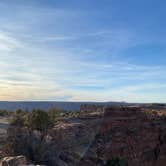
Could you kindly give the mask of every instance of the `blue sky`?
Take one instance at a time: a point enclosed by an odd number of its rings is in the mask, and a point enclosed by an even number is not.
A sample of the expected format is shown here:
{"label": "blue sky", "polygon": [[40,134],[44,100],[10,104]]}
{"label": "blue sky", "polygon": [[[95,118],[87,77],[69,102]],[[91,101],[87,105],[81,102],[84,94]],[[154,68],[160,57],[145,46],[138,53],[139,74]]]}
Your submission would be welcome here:
{"label": "blue sky", "polygon": [[166,102],[166,40],[165,36],[166,32],[166,9],[166,2],[163,0],[81,0],[19,0],[1,0],[0,5],[0,100],[51,100],[74,101],[117,101],[140,102]]}

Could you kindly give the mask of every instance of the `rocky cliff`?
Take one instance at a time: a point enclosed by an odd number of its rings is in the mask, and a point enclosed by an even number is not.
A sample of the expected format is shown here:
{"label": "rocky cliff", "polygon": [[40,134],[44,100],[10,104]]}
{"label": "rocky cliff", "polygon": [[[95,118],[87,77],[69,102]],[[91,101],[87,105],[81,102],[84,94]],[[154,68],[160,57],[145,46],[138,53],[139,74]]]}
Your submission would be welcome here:
{"label": "rocky cliff", "polygon": [[115,161],[115,158],[121,165],[136,166],[166,166],[166,120],[163,114],[160,115],[160,113],[154,112],[140,108],[133,108],[128,107],[126,108],[107,108],[105,111],[102,124],[100,130],[95,139],[84,158],[80,163],[80,165],[87,165],[91,166],[100,165],[108,165]]}
{"label": "rocky cliff", "polygon": [[138,166],[165,166],[166,160],[166,123],[165,112],[159,111],[153,111],[148,108],[132,107],[110,107],[104,108],[104,112],[100,108],[95,111],[90,111],[92,107],[87,111],[82,111],[79,116],[62,119],[53,128],[48,130],[44,135],[40,132],[35,130],[33,131],[23,127],[12,127],[8,129],[8,135],[5,154],[13,155],[23,155],[27,157],[31,163],[38,164],[43,164],[49,166],[78,166],[76,165],[85,166]]}
{"label": "rocky cliff", "polygon": [[49,166],[70,166],[77,165],[81,159],[84,155],[95,136],[98,129],[100,125],[99,123],[101,120],[101,116],[89,113],[89,116],[83,115],[79,118],[72,118],[60,121],[53,128],[48,130],[44,135],[40,132],[36,130],[32,131],[24,127],[17,127],[13,126],[8,129],[8,136],[6,145],[5,149],[7,154],[12,155],[23,155],[27,157],[31,161],[36,164],[43,164]]}

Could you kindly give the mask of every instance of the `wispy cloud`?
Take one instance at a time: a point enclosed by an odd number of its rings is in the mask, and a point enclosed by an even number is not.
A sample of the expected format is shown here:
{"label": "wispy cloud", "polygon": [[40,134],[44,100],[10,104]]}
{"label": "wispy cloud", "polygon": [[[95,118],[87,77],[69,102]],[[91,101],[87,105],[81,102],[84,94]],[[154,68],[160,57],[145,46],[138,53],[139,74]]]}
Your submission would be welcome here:
{"label": "wispy cloud", "polygon": [[[152,47],[151,44],[156,45],[161,47],[165,46],[165,41],[160,38],[150,37],[144,33],[137,31],[136,26],[133,28],[126,26],[120,26],[119,22],[112,21],[113,16],[108,20],[108,13],[102,16],[96,10],[91,16],[92,12],[88,10],[73,10],[67,6],[65,8],[56,6],[52,7],[41,4],[36,5],[36,3],[32,1],[26,5],[18,3],[10,3],[10,5],[4,1],[0,6],[0,83],[0,100],[51,100],[55,99],[72,100],[80,100],[107,101],[111,100],[122,101],[154,101],[156,100],[163,101],[166,97],[164,93],[166,88],[165,85],[166,80],[165,73],[166,68],[159,48],[155,56],[151,52],[147,59],[147,53],[144,49],[148,46]],[[138,49],[142,49],[142,53],[138,56]],[[158,64],[155,62],[159,59],[163,62]],[[15,15],[10,11],[15,11]],[[111,11],[110,15],[115,15]],[[144,59],[149,61],[144,63]],[[133,50],[131,53],[127,50]],[[154,57],[158,54],[158,58]]]}
{"label": "wispy cloud", "polygon": [[12,50],[17,48],[22,47],[22,44],[16,39],[12,37],[8,34],[1,31],[0,32],[0,51],[12,51]]}

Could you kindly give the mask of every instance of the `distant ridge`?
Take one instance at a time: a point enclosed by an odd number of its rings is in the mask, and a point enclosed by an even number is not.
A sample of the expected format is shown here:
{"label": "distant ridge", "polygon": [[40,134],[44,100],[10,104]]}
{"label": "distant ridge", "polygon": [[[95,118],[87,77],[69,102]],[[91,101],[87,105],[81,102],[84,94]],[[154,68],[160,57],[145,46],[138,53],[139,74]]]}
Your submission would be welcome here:
{"label": "distant ridge", "polygon": [[13,111],[19,109],[23,109],[29,111],[33,110],[35,108],[46,110],[48,110],[50,108],[55,107],[64,110],[69,111],[74,110],[72,111],[77,111],[79,110],[81,105],[83,104],[87,104],[104,105],[125,105],[128,103],[122,102],[71,102],[53,101],[20,101],[16,102],[8,101],[0,101],[0,110],[9,110]]}

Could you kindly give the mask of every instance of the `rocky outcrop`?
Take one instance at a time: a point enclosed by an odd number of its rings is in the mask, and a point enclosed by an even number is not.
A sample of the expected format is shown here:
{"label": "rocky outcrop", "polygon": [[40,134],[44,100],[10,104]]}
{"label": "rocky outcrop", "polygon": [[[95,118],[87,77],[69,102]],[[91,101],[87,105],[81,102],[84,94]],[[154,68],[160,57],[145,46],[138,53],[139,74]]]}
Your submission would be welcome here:
{"label": "rocky outcrop", "polygon": [[6,157],[1,160],[0,165],[1,166],[20,166],[27,165],[28,164],[27,159],[23,156],[18,156],[14,157]]}
{"label": "rocky outcrop", "polygon": [[22,128],[13,126],[8,129],[7,147],[9,155],[23,155],[32,161],[49,166],[70,166],[77,165],[81,158],[84,154],[88,148],[95,136],[98,129],[97,129],[100,125],[99,121],[101,118],[100,116],[92,114],[91,116],[94,117],[87,120],[85,117],[82,119],[76,118],[78,119],[69,119],[59,122],[53,129],[49,129],[44,136],[41,132],[34,130],[35,131],[28,130],[26,127]]}
{"label": "rocky outcrop", "polygon": [[15,156],[13,157],[7,157],[3,158],[0,162],[0,166],[45,166],[43,165],[38,165],[30,164],[26,158],[25,156]]}
{"label": "rocky outcrop", "polygon": [[105,113],[103,118],[103,122],[101,126],[100,132],[96,136],[96,138],[83,159],[79,164],[83,166],[88,165],[92,166],[99,165],[107,165],[109,163],[114,162],[116,157],[117,162],[123,161],[123,165],[130,166],[165,166],[166,162],[166,122],[164,118],[140,108],[131,108],[129,107],[125,108],[121,108],[109,108],[105,109]]}

